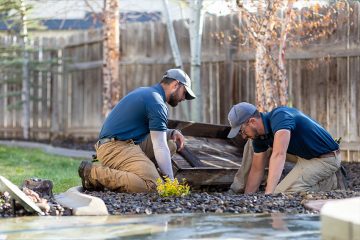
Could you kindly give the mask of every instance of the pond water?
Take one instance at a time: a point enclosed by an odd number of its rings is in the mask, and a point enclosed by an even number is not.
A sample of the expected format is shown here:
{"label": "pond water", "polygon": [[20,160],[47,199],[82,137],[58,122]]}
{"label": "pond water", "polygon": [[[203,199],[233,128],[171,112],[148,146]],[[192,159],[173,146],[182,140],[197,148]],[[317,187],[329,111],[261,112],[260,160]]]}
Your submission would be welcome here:
{"label": "pond water", "polygon": [[149,216],[107,216],[85,217],[29,217],[0,219],[0,239],[115,239],[121,238],[132,239],[194,239],[201,238],[212,239],[212,238],[231,239],[320,239],[320,220],[319,215],[285,215],[277,213],[264,215],[214,214],[210,215],[192,214],[151,215]]}

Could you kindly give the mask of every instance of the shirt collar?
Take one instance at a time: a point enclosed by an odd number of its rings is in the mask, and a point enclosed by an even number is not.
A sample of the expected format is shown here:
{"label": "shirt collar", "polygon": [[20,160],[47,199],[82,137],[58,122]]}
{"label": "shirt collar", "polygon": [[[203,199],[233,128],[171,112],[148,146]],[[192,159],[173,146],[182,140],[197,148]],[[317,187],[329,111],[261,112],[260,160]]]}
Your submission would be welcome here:
{"label": "shirt collar", "polygon": [[165,92],[163,88],[160,83],[158,83],[156,84],[152,87],[156,89],[158,93],[160,93],[165,103],[166,101],[166,97]]}
{"label": "shirt collar", "polygon": [[267,135],[272,132],[271,131],[270,121],[267,113],[260,113],[262,120],[262,121],[264,125],[265,135]]}

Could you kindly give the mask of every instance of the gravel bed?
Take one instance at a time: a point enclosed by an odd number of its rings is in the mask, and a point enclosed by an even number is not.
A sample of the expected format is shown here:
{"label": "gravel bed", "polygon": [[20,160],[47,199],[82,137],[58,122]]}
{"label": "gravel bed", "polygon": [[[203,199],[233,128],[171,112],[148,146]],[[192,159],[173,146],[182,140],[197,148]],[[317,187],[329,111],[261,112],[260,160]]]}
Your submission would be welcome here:
{"label": "gravel bed", "polygon": [[225,192],[217,192],[213,193],[201,192],[194,192],[185,197],[165,198],[158,197],[157,193],[150,193],[146,194],[142,193],[131,194],[121,193],[116,193],[108,191],[100,192],[92,192],[86,191],[87,194],[98,197],[104,200],[110,214],[114,215],[143,214],[188,213],[242,213],[246,214],[253,213],[267,213],[278,212],[292,214],[299,214],[318,213],[315,211],[309,210],[304,207],[304,203],[308,200],[331,199],[340,199],[360,196],[360,191],[337,191],[312,193],[305,192],[286,194],[267,195],[259,193],[255,194],[233,194]]}
{"label": "gravel bed", "polygon": [[[360,196],[360,163],[344,163],[348,173],[349,181],[349,189],[345,191],[338,190],[327,192],[319,192],[315,193],[309,192],[304,192],[287,194],[265,195],[261,192],[256,194],[234,194],[218,189],[218,192],[202,191],[192,191],[190,195],[183,197],[175,197],[161,198],[155,193],[139,193],[135,194],[119,193],[108,191],[93,192],[89,191],[85,191],[85,193],[103,199],[111,215],[148,214],[183,213],[237,213],[241,214],[256,213],[267,213],[278,212],[292,214],[301,214],[318,213],[315,211],[309,210],[304,207],[304,203],[309,200],[342,199]],[[0,193],[0,217],[14,217],[32,215],[26,211],[19,205],[12,200],[8,193]],[[50,208],[47,214],[56,216],[71,215],[71,209],[67,209],[53,201],[52,199],[48,199]]]}
{"label": "gravel bed", "polygon": [[346,170],[347,168],[349,189],[345,191],[338,190],[327,192],[305,192],[286,194],[281,193],[276,195],[264,195],[263,193],[249,194],[235,194],[227,192],[210,192],[194,191],[189,195],[184,197],[170,198],[161,198],[155,193],[150,193],[146,194],[142,193],[130,194],[107,191],[97,192],[87,191],[84,193],[101,198],[105,202],[110,214],[116,215],[123,214],[153,214],[176,213],[265,213],[278,212],[294,214],[317,213],[316,211],[309,210],[304,207],[304,203],[309,200],[343,199],[360,196],[360,163],[344,163]]}

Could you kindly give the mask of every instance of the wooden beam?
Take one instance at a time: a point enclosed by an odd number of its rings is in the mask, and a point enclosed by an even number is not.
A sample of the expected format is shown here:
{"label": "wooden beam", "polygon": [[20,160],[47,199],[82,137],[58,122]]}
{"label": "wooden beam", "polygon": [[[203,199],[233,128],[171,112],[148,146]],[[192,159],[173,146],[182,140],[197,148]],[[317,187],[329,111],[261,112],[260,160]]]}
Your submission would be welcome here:
{"label": "wooden beam", "polygon": [[182,156],[190,165],[190,166],[195,167],[203,167],[205,166],[200,160],[190,149],[185,146],[181,151],[178,151],[178,154]]}
{"label": "wooden beam", "polygon": [[175,177],[181,181],[184,177],[190,186],[215,186],[213,185],[229,186],[232,184],[235,175],[239,168],[229,168],[225,169],[215,168],[190,168],[186,169],[180,169],[175,173]]}
{"label": "wooden beam", "polygon": [[103,61],[101,60],[98,61],[84,62],[69,64],[68,63],[67,68],[70,70],[85,70],[89,69],[98,68],[102,67],[103,63]]}
{"label": "wooden beam", "polygon": [[202,137],[207,138],[205,137],[226,139],[228,134],[230,130],[230,126],[221,125],[217,125],[202,123],[174,120],[169,120],[168,123],[168,127],[172,129],[178,129],[182,131],[183,135],[187,136]]}

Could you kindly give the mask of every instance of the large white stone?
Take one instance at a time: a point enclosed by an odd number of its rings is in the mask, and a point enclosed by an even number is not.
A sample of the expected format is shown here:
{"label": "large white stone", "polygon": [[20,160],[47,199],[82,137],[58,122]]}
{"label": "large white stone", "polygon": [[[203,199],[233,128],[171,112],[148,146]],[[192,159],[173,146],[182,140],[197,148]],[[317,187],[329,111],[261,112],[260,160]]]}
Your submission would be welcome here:
{"label": "large white stone", "polygon": [[38,206],[23,192],[15,185],[10,181],[4,177],[0,175],[0,191],[3,192],[9,192],[10,196],[19,202],[27,211],[32,212],[36,212],[40,214],[40,215],[44,215],[44,214]]}
{"label": "large white stone", "polygon": [[326,203],[321,209],[321,229],[322,239],[330,240],[340,240],[344,239],[349,240],[360,240],[360,197],[355,197],[357,198],[352,198],[333,201]]}
{"label": "large white stone", "polygon": [[106,206],[104,202],[99,198],[91,196],[81,193],[82,187],[79,186],[71,188],[66,192],[55,196],[56,201],[62,205],[72,209],[73,215],[80,216],[93,216],[108,215],[108,211]]}

